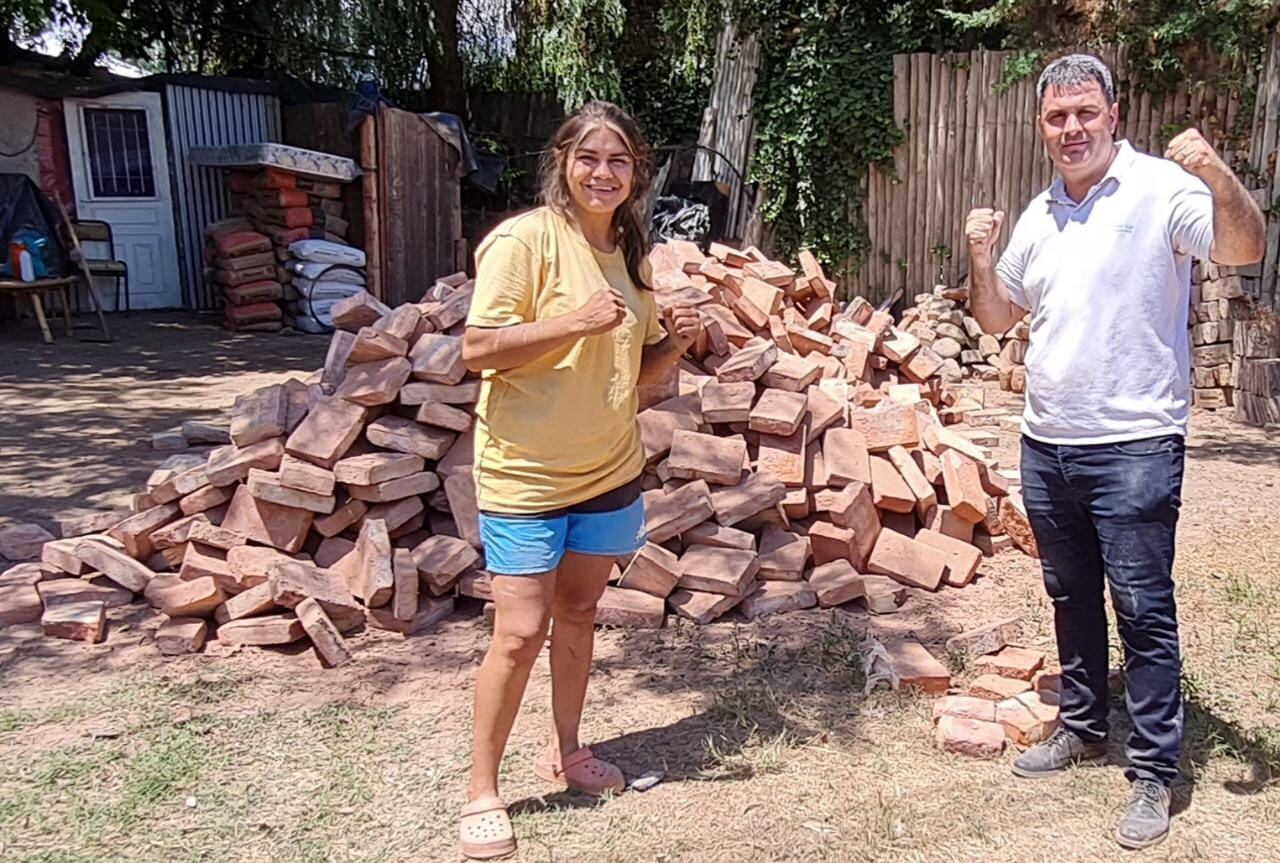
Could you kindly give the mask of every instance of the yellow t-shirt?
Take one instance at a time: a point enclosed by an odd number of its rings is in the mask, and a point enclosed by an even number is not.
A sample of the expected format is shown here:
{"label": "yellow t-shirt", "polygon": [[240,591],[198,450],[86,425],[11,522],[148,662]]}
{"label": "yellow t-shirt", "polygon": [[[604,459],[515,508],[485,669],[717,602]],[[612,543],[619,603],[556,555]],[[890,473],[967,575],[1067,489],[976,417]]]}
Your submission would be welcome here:
{"label": "yellow t-shirt", "polygon": [[506,221],[497,227],[476,249],[477,275],[467,326],[501,327],[550,318],[579,309],[593,292],[612,289],[620,293],[629,309],[622,323],[608,333],[582,338],[515,369],[484,372],[477,408],[474,469],[479,508],[493,512],[536,513],[571,506],[628,483],[643,471],[644,456],[636,419],[638,400],[636,388],[644,347],[664,339],[653,295],[632,285],[621,250],[608,254],[596,250],[563,218],[544,206]]}

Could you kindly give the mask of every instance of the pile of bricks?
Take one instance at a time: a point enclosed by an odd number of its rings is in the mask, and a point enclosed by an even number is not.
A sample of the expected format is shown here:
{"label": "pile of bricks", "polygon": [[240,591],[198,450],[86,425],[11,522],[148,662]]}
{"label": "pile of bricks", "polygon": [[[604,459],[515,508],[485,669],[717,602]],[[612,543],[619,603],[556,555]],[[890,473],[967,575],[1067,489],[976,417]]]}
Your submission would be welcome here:
{"label": "pile of bricks", "polygon": [[1059,674],[1044,671],[1045,656],[1040,652],[1017,646],[1019,625],[1015,619],[1007,619],[953,636],[945,645],[949,654],[963,656],[977,674],[963,691],[941,695],[933,705],[936,744],[944,751],[976,757],[997,757],[1007,744],[1028,747],[1047,740],[1059,726],[1058,706]]}
{"label": "pile of bricks", "polygon": [[1219,409],[1234,405],[1235,372],[1233,343],[1235,322],[1252,319],[1253,313],[1252,304],[1245,296],[1240,277],[1233,269],[1208,262],[1197,261],[1193,271],[1189,320],[1189,336],[1192,347],[1192,366],[1193,406],[1204,409]]}
{"label": "pile of bricks", "polygon": [[667,610],[704,624],[737,607],[748,619],[775,612],[861,600],[873,612],[893,611],[903,600],[908,587],[931,591],[972,581],[983,556],[1015,543],[1035,553],[1020,497],[976,439],[986,433],[949,427],[944,413],[956,397],[938,377],[944,359],[858,297],[841,310],[832,300],[832,286],[811,254],[800,253],[800,273],[749,248],[741,251],[714,244],[706,255],[691,242],[673,241],[657,247],[650,258],[660,307],[683,302],[698,307],[705,330],[662,391],[643,393],[639,422],[647,459],[645,505],[649,543],[625,567],[602,603],[606,620],[658,626]]}
{"label": "pile of bricks", "polygon": [[[648,545],[619,564],[600,606],[600,624],[661,627],[668,611],[705,624],[737,607],[745,617],[860,600],[873,614],[895,611],[912,588],[931,592],[972,582],[983,556],[1014,546],[1036,553],[1012,471],[1002,472],[983,445],[990,433],[957,425],[956,396],[937,376],[944,359],[860,298],[839,309],[817,261],[802,253],[800,273],[751,250],[713,246],[708,256],[690,243],[674,242],[656,248],[651,259],[659,305],[694,304],[705,330],[667,381],[642,393],[639,426],[647,461],[643,483]],[[455,595],[492,600],[481,555],[471,466],[473,409],[480,383],[463,365],[460,339],[474,285],[461,273],[433,284],[420,302],[390,309],[363,291],[333,306],[334,332],[324,367],[309,378],[266,387],[237,398],[226,430],[200,428],[206,437],[228,440],[204,455],[172,455],[127,513],[94,513],[61,520],[62,538],[42,543],[41,562],[5,579],[25,582],[0,603],[43,618],[49,634],[100,639],[106,607],[143,598],[169,617],[155,638],[163,652],[195,651],[209,635],[229,644],[280,645],[310,637],[324,663],[338,666],[350,657],[343,636],[360,625],[416,633],[451,613]],[[174,448],[186,439],[185,429],[167,433]]]}
{"label": "pile of bricks", "polygon": [[325,366],[308,381],[294,379],[238,397],[225,432],[230,442],[201,455],[179,453],[153,474],[131,511],[79,514],[58,520],[62,538],[54,540],[29,532],[6,535],[7,548],[29,554],[38,549],[41,560],[8,570],[0,583],[0,622],[41,622],[47,635],[98,641],[105,635],[105,609],[144,599],[168,617],[154,637],[162,653],[198,651],[208,636],[230,645],[282,645],[309,638],[325,665],[340,666],[351,657],[343,635],[362,625],[409,634],[425,630],[452,612],[456,585],[464,578],[483,585],[471,464],[470,406],[478,396],[478,380],[466,378],[459,335],[470,300],[471,284],[461,275],[437,283],[422,302],[390,310],[365,293],[334,307],[334,319],[347,330],[335,332]]}
{"label": "pile of bricks", "polygon": [[915,304],[903,313],[899,326],[928,346],[945,361],[938,372],[944,382],[955,383],[970,379],[999,383],[1001,389],[1018,393],[1025,392],[1026,377],[1024,363],[1030,327],[1025,318],[1002,335],[987,334],[966,310],[969,289],[939,285],[931,292],[915,296]]}

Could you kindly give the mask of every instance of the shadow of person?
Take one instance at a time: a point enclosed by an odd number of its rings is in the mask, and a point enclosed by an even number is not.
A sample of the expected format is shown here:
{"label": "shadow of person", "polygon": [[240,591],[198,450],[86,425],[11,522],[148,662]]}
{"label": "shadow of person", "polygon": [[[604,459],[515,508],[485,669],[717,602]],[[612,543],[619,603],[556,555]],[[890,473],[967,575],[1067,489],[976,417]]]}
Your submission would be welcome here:
{"label": "shadow of person", "polygon": [[1222,719],[1193,695],[1184,699],[1185,724],[1184,741],[1184,773],[1191,775],[1193,785],[1213,756],[1225,756],[1237,761],[1244,769],[1246,777],[1223,781],[1223,788],[1230,793],[1238,795],[1254,795],[1274,786],[1280,777],[1280,738],[1272,734],[1242,729],[1238,724]]}

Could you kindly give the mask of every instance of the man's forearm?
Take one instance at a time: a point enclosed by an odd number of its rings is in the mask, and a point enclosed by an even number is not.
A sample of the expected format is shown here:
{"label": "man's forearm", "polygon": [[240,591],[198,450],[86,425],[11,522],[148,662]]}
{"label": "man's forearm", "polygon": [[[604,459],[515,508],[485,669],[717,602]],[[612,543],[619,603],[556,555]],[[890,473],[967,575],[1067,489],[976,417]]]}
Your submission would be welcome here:
{"label": "man's forearm", "polygon": [[1265,254],[1265,223],[1260,209],[1235,175],[1229,171],[1211,183],[1214,238],[1211,257],[1215,263],[1231,266],[1243,266],[1259,262]]}
{"label": "man's forearm", "polygon": [[1020,309],[1010,300],[1007,289],[996,273],[993,262],[988,258],[970,259],[970,306],[974,316],[985,332],[997,335],[1007,332],[1022,316]]}
{"label": "man's forearm", "polygon": [[468,327],[464,333],[463,360],[470,371],[496,370],[501,371],[521,366],[582,337],[571,315],[563,315],[543,320],[496,328]]}
{"label": "man's forearm", "polygon": [[638,382],[642,386],[662,380],[678,362],[688,347],[687,343],[683,343],[674,336],[669,335],[659,343],[644,348]]}

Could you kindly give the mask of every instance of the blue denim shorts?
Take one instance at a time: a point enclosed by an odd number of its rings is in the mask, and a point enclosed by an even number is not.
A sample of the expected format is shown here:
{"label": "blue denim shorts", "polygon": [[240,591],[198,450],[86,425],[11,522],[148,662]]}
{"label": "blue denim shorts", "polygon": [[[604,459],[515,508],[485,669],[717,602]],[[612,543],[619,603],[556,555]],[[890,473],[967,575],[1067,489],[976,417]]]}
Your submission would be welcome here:
{"label": "blue denim shorts", "polygon": [[512,515],[488,512],[479,512],[479,527],[488,572],[500,575],[532,575],[548,572],[556,568],[566,551],[599,556],[618,556],[635,552],[645,544],[643,500],[637,495],[631,502],[619,508],[605,511],[578,511],[574,508],[538,515]]}

